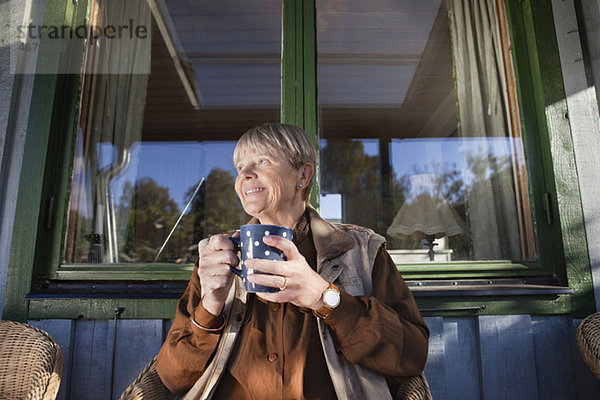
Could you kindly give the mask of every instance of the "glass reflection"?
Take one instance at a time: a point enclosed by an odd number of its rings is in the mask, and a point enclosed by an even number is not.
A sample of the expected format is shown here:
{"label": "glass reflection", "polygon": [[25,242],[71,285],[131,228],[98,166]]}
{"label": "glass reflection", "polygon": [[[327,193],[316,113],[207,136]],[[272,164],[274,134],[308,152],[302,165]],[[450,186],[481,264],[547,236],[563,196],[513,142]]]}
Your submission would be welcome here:
{"label": "glass reflection", "polygon": [[[128,8],[119,0],[97,0],[92,15],[104,25],[130,19],[128,12],[147,17],[151,41],[127,44],[104,41],[90,42],[82,97],[65,247],[65,262],[69,264],[98,263],[153,263],[165,240],[169,239],[157,261],[171,263],[190,263],[195,260],[197,241],[208,235],[237,227],[249,219],[242,209],[233,188],[235,172],[232,167],[232,154],[236,139],[249,128],[265,122],[279,120],[280,110],[281,2],[272,0],[233,1],[183,0],[127,2]],[[119,74],[107,74],[96,67],[103,62],[111,62]],[[139,73],[139,65],[149,66],[150,74]],[[192,195],[203,177],[205,181],[193,199]]]}
{"label": "glass reflection", "polygon": [[[317,30],[321,163],[320,177],[327,215],[371,228],[387,238],[389,251],[397,262],[417,262],[471,260],[521,260],[535,258],[533,223],[529,206],[526,171],[510,59],[500,5],[469,10],[462,0],[424,2],[415,0],[402,2],[374,1],[367,4],[357,0],[317,0]],[[426,182],[428,188],[417,189]],[[432,246],[436,253],[430,258]],[[494,50],[484,54],[486,48]]]}

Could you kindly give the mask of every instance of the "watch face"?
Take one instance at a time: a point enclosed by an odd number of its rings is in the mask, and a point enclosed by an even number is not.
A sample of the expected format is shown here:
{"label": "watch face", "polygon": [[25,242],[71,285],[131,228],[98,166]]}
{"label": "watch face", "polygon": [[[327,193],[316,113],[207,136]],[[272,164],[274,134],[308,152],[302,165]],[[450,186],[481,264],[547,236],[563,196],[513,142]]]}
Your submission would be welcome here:
{"label": "watch face", "polygon": [[336,290],[330,289],[325,291],[323,298],[323,303],[330,308],[336,308],[340,301],[340,294]]}

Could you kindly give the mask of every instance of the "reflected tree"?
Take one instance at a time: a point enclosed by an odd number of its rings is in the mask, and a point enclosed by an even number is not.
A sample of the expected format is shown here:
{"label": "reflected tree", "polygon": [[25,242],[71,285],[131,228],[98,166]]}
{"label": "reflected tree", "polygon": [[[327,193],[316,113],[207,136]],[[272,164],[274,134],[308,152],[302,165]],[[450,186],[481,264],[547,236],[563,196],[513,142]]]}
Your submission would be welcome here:
{"label": "reflected tree", "polygon": [[93,232],[93,219],[88,217],[76,210],[71,209],[69,215],[69,223],[75,226],[67,231],[67,235],[65,243],[65,258],[68,263],[88,263],[91,245],[90,242],[92,240],[89,232]]}
{"label": "reflected tree", "polygon": [[240,225],[245,224],[251,218],[244,211],[239,199],[234,189],[234,184],[235,178],[227,171],[217,168],[212,170],[207,179],[205,197],[205,228],[203,237],[205,237],[232,229],[239,229]]}
{"label": "reflected tree", "polygon": [[380,231],[378,223],[380,208],[379,198],[380,184],[380,160],[378,156],[371,156],[365,153],[363,143],[357,140],[342,139],[340,140],[328,140],[326,145],[321,149],[320,156],[321,167],[323,172],[321,176],[321,189],[324,194],[342,194],[342,220],[347,223],[355,224],[370,228],[376,231]]}
{"label": "reflected tree", "polygon": [[504,152],[497,154],[492,151],[475,151],[467,155],[466,159],[471,178],[465,186],[466,196],[468,200],[466,208],[470,222],[470,233],[472,237],[472,248],[471,253],[473,259],[508,259],[513,260],[522,258],[521,245],[524,239],[519,224],[518,209],[523,206],[519,204],[515,194],[515,183],[511,157],[509,152]]}
{"label": "reflected tree", "polygon": [[[250,218],[244,211],[234,190],[234,178],[230,172],[218,168],[212,169],[207,177],[204,185],[192,203],[190,215],[185,217],[182,223],[186,226],[185,230],[191,232],[195,244],[201,239],[215,234],[234,229],[238,229],[240,225],[246,223]],[[188,189],[185,198],[186,204],[196,188],[196,184]]]}
{"label": "reflected tree", "polygon": [[[126,262],[153,262],[159,250],[175,225],[181,211],[175,201],[170,197],[169,188],[158,186],[152,178],[143,178],[134,185],[129,181],[124,184],[118,208],[119,225],[125,227],[119,237],[121,259]],[[180,263],[193,263],[197,255],[197,243],[203,238],[213,234],[237,228],[250,219],[244,212],[233,188],[234,178],[229,171],[216,168],[211,171],[202,187],[191,202],[190,207],[175,229],[159,258],[159,262]],[[198,181],[187,190],[184,203],[188,203],[198,184]]]}
{"label": "reflected tree", "polygon": [[[180,212],[176,202],[171,198],[168,188],[158,186],[152,178],[145,177],[136,182],[135,186],[128,182],[124,184],[118,211],[120,221],[127,221],[124,238],[120,253],[120,257],[127,262],[152,262],[175,222]],[[176,242],[170,242],[163,252],[166,259],[176,258]]]}

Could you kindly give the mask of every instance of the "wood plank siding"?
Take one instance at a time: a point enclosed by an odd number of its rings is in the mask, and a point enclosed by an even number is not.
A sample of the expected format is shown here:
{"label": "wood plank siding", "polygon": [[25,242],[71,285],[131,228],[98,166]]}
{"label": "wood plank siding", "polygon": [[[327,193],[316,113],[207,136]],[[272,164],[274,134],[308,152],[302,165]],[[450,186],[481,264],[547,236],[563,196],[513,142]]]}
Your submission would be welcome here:
{"label": "wood plank siding", "polygon": [[[434,399],[439,400],[504,399],[519,400],[590,400],[599,398],[600,383],[590,372],[578,353],[575,341],[575,329],[580,321],[565,315],[548,316],[508,315],[502,316],[459,317],[431,317],[425,318],[431,330],[429,356],[426,371]],[[28,322],[52,334],[64,352],[63,377],[58,399],[95,400],[118,399],[123,390],[132,382],[143,368],[157,353],[170,325],[171,320],[117,320],[116,329],[114,320],[43,320]]]}

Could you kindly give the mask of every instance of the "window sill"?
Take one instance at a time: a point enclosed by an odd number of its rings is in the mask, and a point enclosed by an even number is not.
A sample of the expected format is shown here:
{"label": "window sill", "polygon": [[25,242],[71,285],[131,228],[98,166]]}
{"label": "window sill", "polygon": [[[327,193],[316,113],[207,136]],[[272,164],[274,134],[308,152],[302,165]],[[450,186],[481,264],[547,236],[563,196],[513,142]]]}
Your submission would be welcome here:
{"label": "window sill", "polygon": [[498,260],[496,261],[462,261],[440,262],[424,262],[405,264],[396,264],[397,268],[406,280],[466,279],[496,278],[500,277],[508,279],[517,277],[549,275],[552,271],[540,265],[540,263],[535,261],[526,261],[518,262]]}
{"label": "window sill", "polygon": [[89,280],[106,281],[110,280],[147,281],[174,280],[188,281],[194,268],[194,264],[179,264],[157,263],[150,264],[79,264],[61,265],[55,273],[55,278],[59,280]]}
{"label": "window sill", "polygon": [[509,296],[547,296],[573,294],[573,290],[568,287],[559,285],[554,279],[497,279],[493,280],[441,280],[419,281],[408,281],[407,284],[415,297],[486,297]]}
{"label": "window sill", "polygon": [[34,292],[26,295],[26,300],[47,300],[70,299],[179,299],[187,286],[187,281],[179,281],[157,282],[150,281],[146,282],[88,282],[66,281],[46,281],[41,284],[39,289]]}
{"label": "window sill", "polygon": [[[421,262],[406,264],[397,264],[398,269],[406,280],[461,279],[497,278],[501,276],[505,278],[547,274],[552,271],[545,271],[534,262],[486,261],[458,261],[456,262]],[[75,264],[61,265],[52,276],[53,279],[68,281],[76,280],[113,281],[121,280],[134,281],[177,281],[188,280],[195,265],[190,264],[148,263],[146,264]]]}
{"label": "window sill", "polygon": [[[572,289],[559,284],[552,278],[538,279],[455,280],[445,280],[411,281],[407,283],[415,298],[422,313],[427,316],[463,316],[519,314],[561,314],[571,312]],[[173,318],[176,303],[188,282],[97,282],[49,281],[35,293],[31,293],[26,296],[29,306],[29,319],[76,318],[103,319],[113,317],[113,310],[118,307],[125,309],[120,318],[147,319],[168,319]]]}
{"label": "window sill", "polygon": [[[573,294],[573,290],[568,287],[559,285],[554,278],[531,278],[529,279],[450,280],[429,280],[407,281],[407,285],[415,297],[485,297],[508,296],[540,296]],[[185,289],[187,281],[149,282],[100,282],[54,281],[44,281],[35,293],[31,293],[26,296],[26,300],[45,299],[101,298],[179,298]]]}

